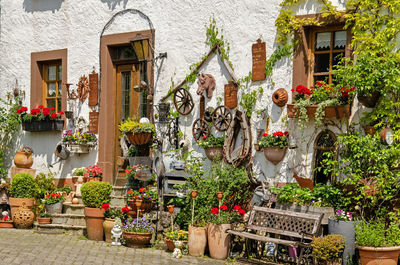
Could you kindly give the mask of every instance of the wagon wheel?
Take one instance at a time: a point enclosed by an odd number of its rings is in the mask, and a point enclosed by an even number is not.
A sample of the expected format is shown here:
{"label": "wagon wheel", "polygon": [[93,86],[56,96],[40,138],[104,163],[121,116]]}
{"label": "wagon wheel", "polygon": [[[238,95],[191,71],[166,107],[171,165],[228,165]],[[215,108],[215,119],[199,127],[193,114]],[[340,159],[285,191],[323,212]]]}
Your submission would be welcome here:
{"label": "wagon wheel", "polygon": [[230,124],[232,121],[233,117],[232,113],[230,109],[224,106],[220,106],[216,108],[212,115],[213,123],[215,128],[220,131],[225,131],[229,128]]}
{"label": "wagon wheel", "polygon": [[174,97],[174,103],[175,107],[179,114],[184,115],[188,115],[192,110],[194,106],[193,99],[191,95],[186,89],[182,88],[181,88],[175,92]]}
{"label": "wagon wheel", "polygon": [[206,121],[204,119],[200,118],[193,123],[192,132],[193,136],[195,139],[197,141],[201,139],[205,136],[206,137],[208,137],[210,133],[210,128]]}

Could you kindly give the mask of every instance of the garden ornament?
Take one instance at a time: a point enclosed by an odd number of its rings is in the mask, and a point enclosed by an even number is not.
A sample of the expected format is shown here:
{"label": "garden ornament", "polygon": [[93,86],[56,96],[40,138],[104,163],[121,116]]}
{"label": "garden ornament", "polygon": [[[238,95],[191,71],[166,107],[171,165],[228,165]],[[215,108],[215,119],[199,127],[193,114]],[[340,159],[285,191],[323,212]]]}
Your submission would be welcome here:
{"label": "garden ornament", "polygon": [[88,127],[89,125],[85,118],[81,116],[77,119],[77,126],[76,124],[77,130],[78,128],[81,132],[85,131],[88,131]]}
{"label": "garden ornament", "polygon": [[210,99],[212,97],[214,89],[215,89],[216,83],[214,78],[211,74],[207,74],[201,73],[198,77],[198,86],[197,93],[198,95],[202,95],[205,89],[207,92],[207,97]]}
{"label": "garden ornament", "polygon": [[149,124],[150,122],[148,118],[144,117],[142,117],[139,121],[139,123],[144,123]]}
{"label": "garden ornament", "polygon": [[175,241],[173,242],[175,247],[175,248],[172,255],[173,257],[178,259],[182,258],[182,254],[181,249],[183,246],[183,241]]}
{"label": "garden ornament", "polygon": [[120,246],[121,244],[120,240],[122,235],[122,226],[121,219],[118,217],[115,218],[115,223],[113,227],[111,232],[112,234],[112,239],[114,239],[114,240],[111,244],[111,245],[116,246]]}
{"label": "garden ornament", "polygon": [[78,179],[76,184],[74,184],[76,188],[75,195],[78,196],[76,197],[81,196],[81,187],[83,183],[83,178],[82,176],[78,176]]}
{"label": "garden ornament", "polygon": [[65,160],[69,158],[70,154],[70,152],[66,146],[61,143],[63,142],[58,142],[55,151],[55,155],[62,160]]}

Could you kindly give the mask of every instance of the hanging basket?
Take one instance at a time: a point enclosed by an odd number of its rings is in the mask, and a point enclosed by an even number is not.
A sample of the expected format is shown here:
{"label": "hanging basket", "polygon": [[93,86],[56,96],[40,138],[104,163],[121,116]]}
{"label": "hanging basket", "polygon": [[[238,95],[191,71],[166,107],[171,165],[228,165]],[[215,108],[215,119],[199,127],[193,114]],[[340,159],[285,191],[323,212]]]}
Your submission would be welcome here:
{"label": "hanging basket", "polygon": [[381,96],[380,92],[372,92],[370,96],[362,95],[357,94],[357,98],[360,103],[366,107],[370,108],[374,108],[379,100]]}
{"label": "hanging basket", "polygon": [[207,147],[203,149],[205,150],[205,153],[206,155],[209,160],[213,161],[217,159],[222,160],[224,156],[223,155],[223,147]]}
{"label": "hanging basket", "polygon": [[146,144],[150,141],[152,134],[150,133],[145,132],[143,133],[134,133],[130,132],[125,135],[127,136],[130,143],[134,145],[142,145]]}
{"label": "hanging basket", "polygon": [[282,148],[278,147],[264,147],[264,152],[265,158],[271,162],[275,165],[276,165],[283,160],[284,157],[287,149],[287,147]]}

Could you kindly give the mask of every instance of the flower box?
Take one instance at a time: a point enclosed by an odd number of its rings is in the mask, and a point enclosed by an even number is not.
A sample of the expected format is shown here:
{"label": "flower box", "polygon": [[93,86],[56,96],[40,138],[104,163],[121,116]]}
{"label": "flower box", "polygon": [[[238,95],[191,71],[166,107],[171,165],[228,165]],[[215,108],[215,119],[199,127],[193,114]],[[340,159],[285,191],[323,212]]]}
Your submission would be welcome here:
{"label": "flower box", "polygon": [[64,124],[64,120],[44,120],[40,121],[22,122],[22,126],[23,130],[32,132],[47,131],[59,131],[63,130]]}
{"label": "flower box", "polygon": [[94,145],[93,143],[68,143],[67,145],[71,153],[73,153],[84,154],[89,153],[91,147],[95,146]]}
{"label": "flower box", "polygon": [[[351,112],[350,106],[351,105],[347,104],[345,105],[333,106],[329,106],[325,108],[325,117],[323,117],[327,119],[334,118],[340,119],[345,117],[349,117]],[[287,114],[289,118],[293,118],[298,117],[299,113],[298,114],[299,110],[295,108],[295,104],[287,104]],[[312,105],[307,107],[306,106],[308,118],[309,117],[314,119],[318,106],[319,105]]]}

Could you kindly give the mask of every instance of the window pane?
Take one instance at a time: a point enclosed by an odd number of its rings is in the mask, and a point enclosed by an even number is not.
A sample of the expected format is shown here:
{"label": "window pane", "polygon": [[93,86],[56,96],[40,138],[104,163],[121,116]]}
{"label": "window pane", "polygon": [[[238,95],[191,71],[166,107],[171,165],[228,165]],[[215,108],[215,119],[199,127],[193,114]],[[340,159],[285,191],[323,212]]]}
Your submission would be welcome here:
{"label": "window pane", "polygon": [[61,63],[58,67],[58,80],[62,80],[62,68]]}
{"label": "window pane", "polygon": [[50,97],[55,97],[56,95],[56,83],[49,83],[47,84],[48,92],[47,96]]}
{"label": "window pane", "polygon": [[60,82],[58,82],[57,98],[58,97],[60,97],[62,92],[62,83]]}
{"label": "window pane", "polygon": [[321,51],[330,50],[331,36],[331,32],[322,32],[320,33],[316,33],[316,43],[315,50],[317,51]]}
{"label": "window pane", "polygon": [[325,75],[321,76],[314,76],[314,83],[318,82],[319,81],[323,81],[328,84],[329,82],[329,77],[328,75]]}
{"label": "window pane", "polygon": [[54,65],[52,66],[48,66],[47,76],[48,80],[56,80],[57,68],[58,67]]}
{"label": "window pane", "polygon": [[329,72],[329,56],[330,58],[329,54],[315,54],[315,60],[314,71],[315,73],[324,72]]}
{"label": "window pane", "polygon": [[346,45],[347,36],[347,32],[345,31],[338,31],[334,33],[334,49],[344,49]]}
{"label": "window pane", "polygon": [[123,120],[127,119],[130,115],[130,95],[131,77],[131,73],[129,72],[122,72],[122,113],[121,117]]}
{"label": "window pane", "polygon": [[134,52],[131,46],[127,47],[123,47],[117,48],[117,59],[136,59],[135,53]]}
{"label": "window pane", "polygon": [[55,107],[53,108],[57,107],[55,105],[55,99],[47,99],[47,106],[48,108]]}
{"label": "window pane", "polygon": [[60,111],[62,108],[61,98],[57,98],[57,106],[56,111]]}
{"label": "window pane", "polygon": [[[345,55],[344,53],[333,53],[333,64],[332,66],[339,64],[339,63],[341,60]],[[332,69],[335,69],[333,66]]]}

